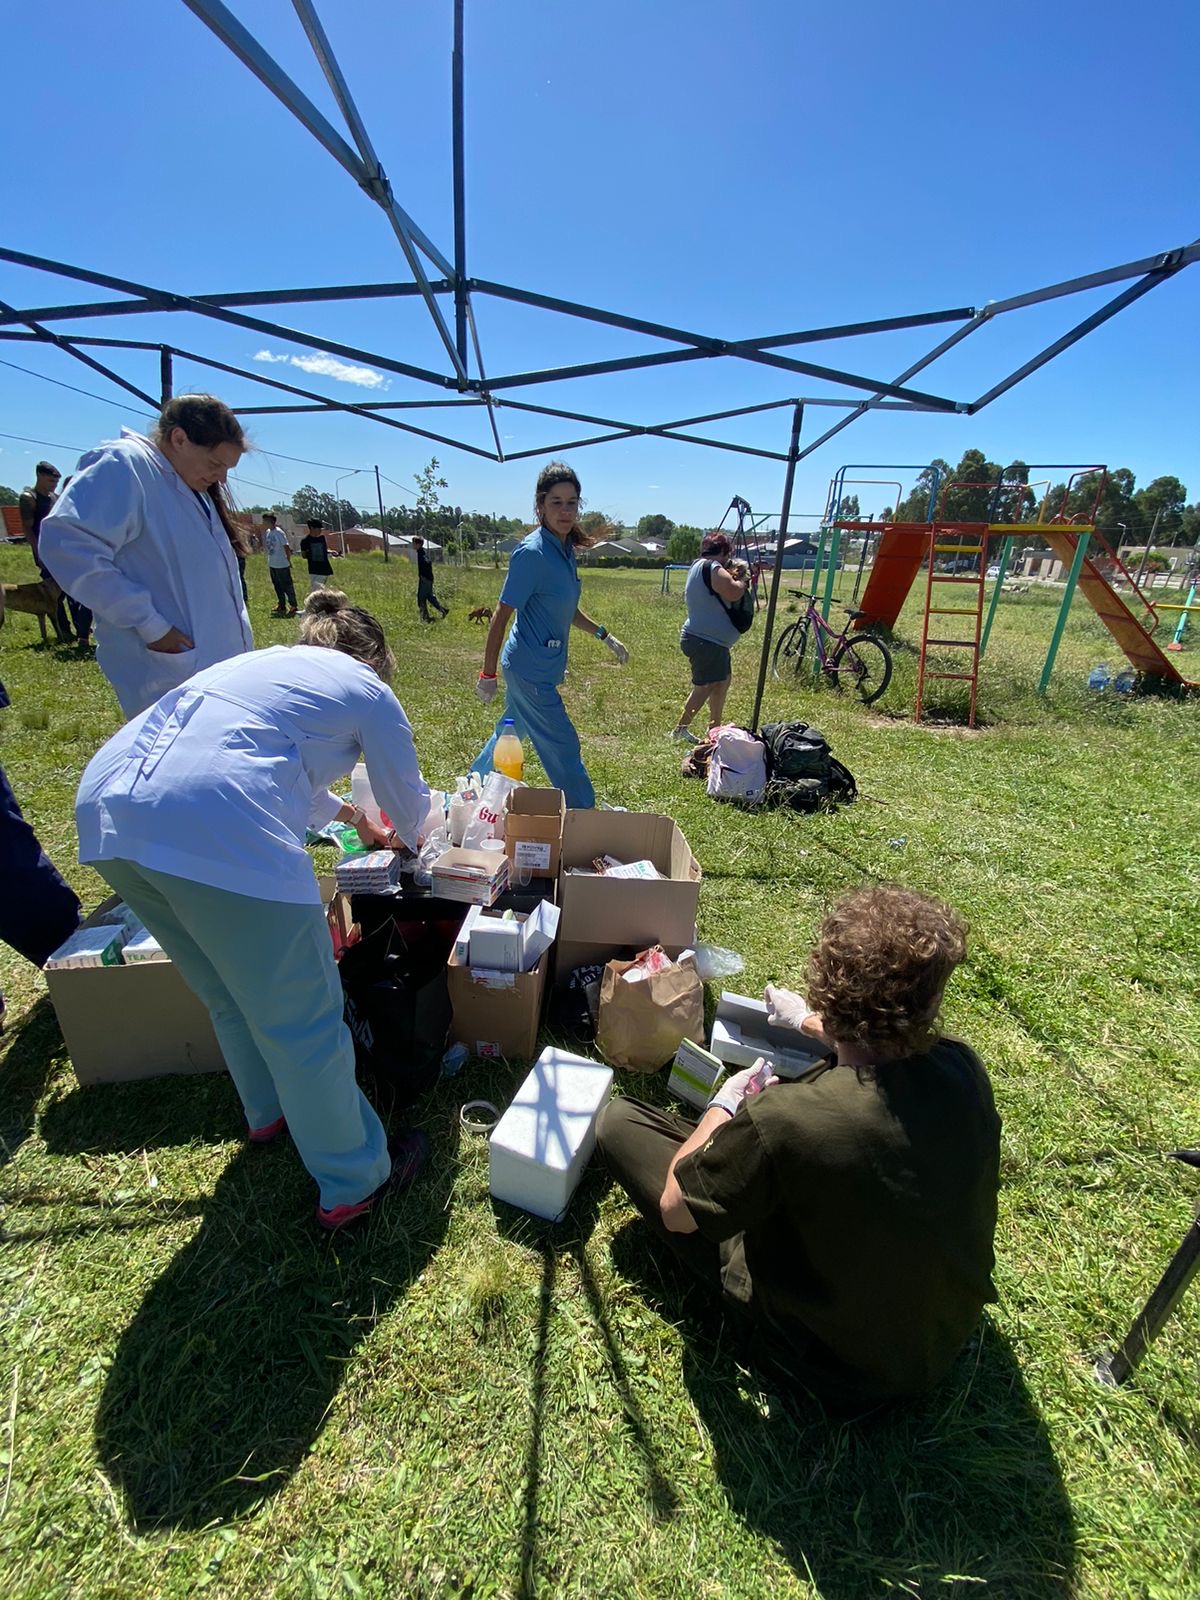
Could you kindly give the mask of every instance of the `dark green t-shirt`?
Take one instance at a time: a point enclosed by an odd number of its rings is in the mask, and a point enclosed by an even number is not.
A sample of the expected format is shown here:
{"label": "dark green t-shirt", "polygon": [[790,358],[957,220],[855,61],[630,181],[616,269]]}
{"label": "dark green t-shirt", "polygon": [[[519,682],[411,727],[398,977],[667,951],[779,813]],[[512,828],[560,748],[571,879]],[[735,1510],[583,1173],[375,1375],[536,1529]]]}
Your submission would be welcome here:
{"label": "dark green t-shirt", "polygon": [[921,1394],[942,1376],[976,1325],[983,1303],[996,1299],[991,1279],[998,1185],[1000,1124],[987,1075],[977,1056],[961,1041],[944,1038],[923,1055],[892,1062],[867,1075],[832,1062],[804,1080],[780,1083],[745,1101],[736,1116],[675,1170],[683,1195],[702,1235],[723,1245],[724,1289],[779,1337],[778,1358],[786,1364],[792,1342],[806,1364],[866,1396],[882,1398]]}

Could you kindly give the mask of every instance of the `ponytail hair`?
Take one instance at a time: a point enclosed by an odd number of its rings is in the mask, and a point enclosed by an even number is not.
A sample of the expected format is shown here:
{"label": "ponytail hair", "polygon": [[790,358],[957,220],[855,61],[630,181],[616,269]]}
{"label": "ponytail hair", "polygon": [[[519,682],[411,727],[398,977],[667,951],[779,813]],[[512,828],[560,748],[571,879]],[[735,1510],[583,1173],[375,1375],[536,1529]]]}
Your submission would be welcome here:
{"label": "ponytail hair", "polygon": [[383,681],[390,682],[395,668],[394,658],[387,644],[382,626],[372,614],[350,602],[344,592],[322,587],[307,595],[299,628],[299,642],[304,645],[319,646],[338,650],[371,667]]}

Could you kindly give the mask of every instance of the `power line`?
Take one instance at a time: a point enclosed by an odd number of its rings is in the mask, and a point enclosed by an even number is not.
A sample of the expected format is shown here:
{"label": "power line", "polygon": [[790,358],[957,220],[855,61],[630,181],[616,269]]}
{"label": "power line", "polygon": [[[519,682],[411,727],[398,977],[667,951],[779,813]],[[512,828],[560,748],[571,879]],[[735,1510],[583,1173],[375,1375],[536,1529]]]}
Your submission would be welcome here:
{"label": "power line", "polygon": [[0,437],[20,442],[31,443],[48,448],[67,450],[80,454],[84,453],[85,447],[80,447],[56,441],[48,441],[3,433],[0,433]]}

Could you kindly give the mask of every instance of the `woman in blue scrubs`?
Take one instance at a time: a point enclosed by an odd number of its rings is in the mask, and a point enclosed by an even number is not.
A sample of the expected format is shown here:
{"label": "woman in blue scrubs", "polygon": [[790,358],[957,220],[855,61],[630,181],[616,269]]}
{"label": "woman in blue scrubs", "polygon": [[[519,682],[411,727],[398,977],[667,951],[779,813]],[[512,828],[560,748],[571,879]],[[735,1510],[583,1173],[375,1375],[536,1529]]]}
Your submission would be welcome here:
{"label": "woman in blue scrubs", "polygon": [[[518,735],[530,739],[552,785],[563,790],[568,807],[589,808],[595,805],[594,791],[581,757],[580,741],[557,689],[566,674],[569,630],[573,626],[603,642],[621,665],[630,654],[622,643],[578,608],[581,589],[575,551],[589,542],[578,525],[581,489],[575,471],[562,462],[551,462],[539,474],[534,501],[538,525],[514,551],[487,638],[476,693],[487,704],[497,693],[497,662],[504,671],[506,708],[493,734],[471,767],[484,775],[492,770],[493,751],[504,720],[511,717]],[[515,620],[500,654],[505,631],[515,614]]]}

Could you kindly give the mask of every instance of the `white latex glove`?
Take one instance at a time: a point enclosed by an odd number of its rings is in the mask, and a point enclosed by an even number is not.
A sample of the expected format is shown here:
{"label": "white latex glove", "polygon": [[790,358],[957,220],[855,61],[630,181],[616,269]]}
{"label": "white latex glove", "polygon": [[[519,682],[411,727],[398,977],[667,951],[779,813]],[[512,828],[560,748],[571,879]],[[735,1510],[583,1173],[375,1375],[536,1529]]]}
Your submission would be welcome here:
{"label": "white latex glove", "polygon": [[813,1014],[805,999],[799,994],[782,987],[768,984],[764,989],[763,996],[768,1008],[768,1020],[770,1024],[800,1031],[805,1018]]}
{"label": "white latex glove", "polygon": [[629,658],[629,650],[622,642],[610,633],[606,637],[603,642],[614,656],[619,665],[625,665]]}
{"label": "white latex glove", "polygon": [[475,694],[485,704],[491,702],[497,693],[498,679],[494,676],[490,678],[481,676],[476,680]]}
{"label": "white latex glove", "polygon": [[743,1069],[727,1079],[709,1101],[709,1107],[719,1107],[734,1116],[745,1097],[759,1093],[767,1086],[779,1081],[764,1058],[759,1057],[751,1067]]}

